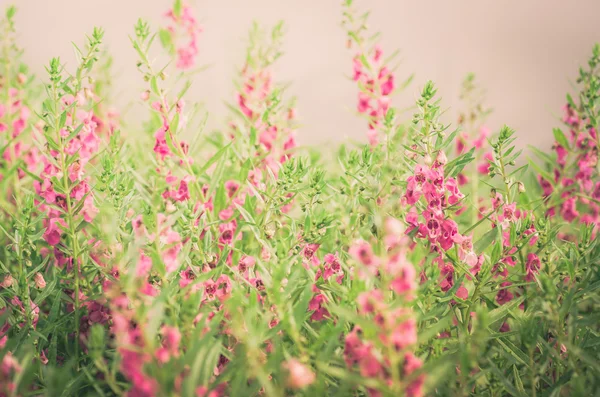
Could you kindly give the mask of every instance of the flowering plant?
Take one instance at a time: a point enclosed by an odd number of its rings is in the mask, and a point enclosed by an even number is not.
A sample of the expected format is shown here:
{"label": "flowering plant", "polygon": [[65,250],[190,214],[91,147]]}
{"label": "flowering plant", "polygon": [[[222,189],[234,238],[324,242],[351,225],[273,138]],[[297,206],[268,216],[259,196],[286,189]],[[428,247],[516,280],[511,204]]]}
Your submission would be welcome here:
{"label": "flowering plant", "polygon": [[[218,133],[203,133],[205,116],[200,108],[185,101],[201,52],[202,30],[190,5],[176,0],[157,31],[140,19],[130,36],[144,88],[131,97],[146,106],[147,121],[125,125],[110,99],[110,58],[102,47],[103,31],[95,27],[83,47],[74,46],[78,65],[69,71],[57,57],[48,63],[46,76],[35,78],[21,61],[14,26],[15,7],[8,7],[1,22],[0,75],[0,369],[0,396],[51,395],[203,396],[366,395],[370,396],[477,395],[591,395],[600,390],[599,258],[600,188],[597,133],[600,121],[600,47],[595,47],[588,65],[579,72],[580,93],[568,97],[562,128],[555,129],[553,153],[532,149],[539,159],[525,163],[514,143],[516,133],[506,125],[495,132],[484,124],[488,111],[473,75],[466,77],[461,94],[464,104],[454,127],[440,122],[443,106],[432,81],[421,87],[412,119],[403,120],[391,99],[412,81],[399,82],[392,62],[367,27],[368,14],[360,14],[351,0],[343,1],[343,19],[348,39],[351,79],[357,87],[357,115],[364,118],[367,144],[341,145],[333,154],[296,146],[299,127],[294,100],[273,73],[273,65],[282,54],[283,24],[267,30],[255,24],[250,31],[248,51],[240,67],[229,121]],[[154,57],[162,49],[173,61],[157,66]]]}

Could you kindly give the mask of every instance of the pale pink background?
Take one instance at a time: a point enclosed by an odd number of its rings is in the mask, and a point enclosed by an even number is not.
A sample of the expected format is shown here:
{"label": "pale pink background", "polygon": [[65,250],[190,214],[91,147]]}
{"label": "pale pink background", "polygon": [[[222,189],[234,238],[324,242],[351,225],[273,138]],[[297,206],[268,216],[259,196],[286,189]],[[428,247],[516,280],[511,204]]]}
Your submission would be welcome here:
{"label": "pale pink background", "polygon": [[[467,72],[474,71],[488,92],[488,102],[495,110],[488,123],[495,129],[505,123],[517,129],[520,136],[519,146],[530,144],[549,146],[552,127],[557,125],[557,117],[571,83],[576,77],[578,65],[585,62],[594,42],[600,39],[597,17],[600,13],[600,0],[559,1],[555,0],[452,1],[356,0],[360,8],[372,8],[371,27],[383,32],[383,47],[388,53],[400,48],[403,62],[398,72],[399,79],[416,72],[414,83],[397,97],[396,103],[401,106],[410,104],[426,80],[434,79],[449,111],[447,119],[455,119],[460,83]],[[218,128],[225,119],[226,111],[222,101],[233,99],[232,75],[243,60],[246,34],[252,20],[272,24],[282,18],[286,23],[285,55],[279,62],[276,71],[279,78],[293,83],[290,92],[298,96],[298,113],[303,124],[298,136],[300,143],[311,144],[365,138],[365,124],[354,116],[356,88],[346,77],[351,72],[351,55],[345,47],[345,35],[341,26],[341,0],[198,0],[194,4],[205,29],[201,39],[201,62],[211,64],[211,68],[197,77],[190,93],[192,98],[204,102],[210,114],[210,128]],[[127,37],[138,17],[146,18],[157,28],[162,22],[161,15],[172,2],[165,0],[17,0],[20,43],[26,50],[25,59],[39,75],[45,77],[43,67],[52,56],[59,56],[73,67],[74,58],[70,42],[83,43],[83,35],[96,25],[106,28],[105,42],[115,57],[116,87],[119,102],[124,105],[136,101],[143,84],[135,68],[136,57]]]}

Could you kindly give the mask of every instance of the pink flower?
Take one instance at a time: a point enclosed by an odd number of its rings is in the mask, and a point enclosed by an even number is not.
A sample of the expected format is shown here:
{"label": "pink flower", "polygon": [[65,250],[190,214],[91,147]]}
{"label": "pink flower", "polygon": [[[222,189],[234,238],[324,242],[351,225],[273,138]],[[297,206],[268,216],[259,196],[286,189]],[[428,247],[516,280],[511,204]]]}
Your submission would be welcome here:
{"label": "pink flower", "polygon": [[53,246],[57,245],[60,241],[61,235],[62,233],[60,227],[66,227],[66,223],[60,218],[51,218],[46,221],[47,225],[46,230],[43,236],[44,240],[50,245]]}
{"label": "pink flower", "polygon": [[493,156],[492,152],[487,152],[483,155],[483,159],[481,163],[477,166],[477,171],[481,174],[486,176],[489,172],[490,166],[494,159]]}
{"label": "pink flower", "polygon": [[57,195],[53,188],[52,184],[49,178],[47,178],[42,181],[41,185],[38,181],[34,181],[34,186],[38,195],[44,199],[48,203],[54,203],[56,199]]}
{"label": "pink flower", "polygon": [[458,233],[458,226],[455,221],[449,219],[442,221],[440,234],[438,238],[439,243],[441,248],[446,251],[450,249],[454,245],[454,241]]}
{"label": "pink flower", "polygon": [[249,269],[254,267],[256,262],[255,258],[251,256],[247,256],[245,255],[239,260],[238,265],[238,271],[246,277],[248,276],[248,271]]}
{"label": "pink flower", "polygon": [[90,194],[84,199],[84,203],[82,211],[83,216],[85,221],[89,223],[93,222],[96,216],[99,212],[98,208],[94,205],[93,198],[94,197]]}
{"label": "pink flower", "polygon": [[16,374],[22,372],[22,367],[18,362],[13,356],[9,350],[4,356],[0,365],[0,379],[10,379],[12,374]]}
{"label": "pink flower", "polygon": [[34,284],[35,284],[37,288],[42,289],[46,287],[46,282],[42,274],[38,272],[34,274]]}
{"label": "pink flower", "polygon": [[355,259],[362,264],[366,266],[377,266],[379,263],[379,259],[375,256],[373,252],[370,244],[362,240],[358,240],[349,248],[348,253]]}
{"label": "pink flower", "polygon": [[476,149],[480,149],[484,147],[486,143],[487,138],[490,134],[491,132],[490,128],[484,125],[480,127],[479,134],[478,138],[474,140],[473,145]]}
{"label": "pink flower", "polygon": [[[403,373],[404,376],[407,376],[411,374],[422,367],[422,361],[417,357],[413,354],[409,352],[410,353],[406,353],[404,360]],[[423,390],[422,390],[425,378],[425,375],[419,375],[416,379],[409,384],[405,391],[407,397],[421,397],[423,394]]]}
{"label": "pink flower", "polygon": [[550,196],[554,190],[552,185],[549,181],[545,180],[542,176],[538,176],[538,179],[543,191],[543,196],[546,197]]}
{"label": "pink flower", "polygon": [[508,287],[513,283],[506,281],[500,284],[501,287],[503,287],[498,293],[496,297],[496,300],[499,305],[503,305],[508,302],[510,302],[513,298],[514,297],[512,293],[508,290]]}
{"label": "pink flower", "polygon": [[417,335],[416,320],[412,318],[409,318],[401,322],[393,329],[390,340],[397,350],[402,350],[409,346],[417,343]]}
{"label": "pink flower", "polygon": [[10,288],[13,284],[15,280],[14,279],[10,274],[6,274],[4,278],[0,284],[0,287],[5,288]]}
{"label": "pink flower", "polygon": [[223,245],[231,245],[233,242],[235,236],[235,232],[237,227],[237,222],[234,220],[230,222],[225,224],[220,224],[219,227],[220,236],[219,237],[219,243]]}
{"label": "pink flower", "polygon": [[237,181],[230,180],[225,182],[225,189],[229,198],[233,197],[236,194],[239,189],[240,185]]}
{"label": "pink flower", "polygon": [[455,295],[459,298],[463,300],[466,300],[468,297],[468,290],[462,285],[461,285],[456,292]]}
{"label": "pink flower", "polygon": [[136,269],[136,276],[140,278],[143,278],[148,276],[151,270],[152,266],[152,261],[149,257],[145,255],[143,251],[140,251],[140,253]]}
{"label": "pink flower", "polygon": [[329,253],[324,256],[324,263],[322,276],[325,281],[335,274],[343,276],[343,272],[338,256],[333,254]]}
{"label": "pink flower", "polygon": [[563,147],[557,144],[556,146],[555,144],[555,150],[557,154],[557,163],[562,167],[564,167],[566,163],[566,159],[568,155],[568,151]]}
{"label": "pink flower", "polygon": [[423,364],[421,360],[412,353],[410,352],[409,352],[405,354],[404,358],[403,375],[407,376],[411,374],[415,371],[422,367]]}
{"label": "pink flower", "polygon": [[182,248],[181,238],[178,232],[169,229],[161,235],[161,240],[168,248],[162,251],[162,258],[168,274],[174,271],[179,267],[178,255]]}
{"label": "pink flower", "polygon": [[178,329],[174,327],[168,326],[163,326],[161,333],[163,337],[163,345],[169,352],[172,356],[177,357],[179,354],[179,347],[181,339],[181,335]]}
{"label": "pink flower", "polygon": [[359,364],[360,372],[363,377],[376,377],[383,371],[383,367],[379,361],[372,352],[372,345],[366,344],[360,349],[364,351],[359,358]]}
{"label": "pink flower", "polygon": [[180,182],[179,187],[176,193],[171,196],[175,201],[179,201],[180,202],[189,200],[190,196],[187,181],[186,181],[182,179]]}
{"label": "pink flower", "polygon": [[510,204],[505,204],[503,208],[502,216],[504,221],[508,222],[512,222],[516,221],[516,203],[512,203]]}
{"label": "pink flower", "polygon": [[358,103],[358,111],[359,113],[363,113],[367,112],[370,108],[370,96],[363,92],[359,92],[358,97],[359,98]]}
{"label": "pink flower", "polygon": [[307,387],[315,381],[315,375],[310,368],[295,359],[291,359],[283,364],[284,369],[287,369],[288,373],[287,382],[288,387],[295,389],[301,389]]}
{"label": "pink flower", "polygon": [[561,214],[567,222],[571,222],[579,217],[579,213],[577,209],[577,197],[571,197],[564,201],[561,207]]}
{"label": "pink flower", "polygon": [[[197,43],[199,35],[202,29],[193,15],[192,10],[188,5],[183,5],[180,11],[180,15],[176,15],[174,10],[169,10],[166,15],[172,24],[167,26],[167,31],[171,33],[174,42],[176,46],[177,59],[176,66],[180,69],[188,69],[194,66],[196,62],[196,58],[199,52]],[[183,40],[176,40],[180,38]]]}
{"label": "pink flower", "polygon": [[193,282],[195,281],[196,275],[194,271],[190,266],[186,270],[182,270],[180,273],[180,279],[179,284],[180,288],[184,288]]}
{"label": "pink flower", "polygon": [[432,168],[438,168],[442,167],[447,164],[448,160],[446,155],[444,151],[440,149],[437,153],[436,158],[432,166]]}
{"label": "pink flower", "polygon": [[329,317],[329,311],[323,306],[327,302],[327,298],[322,293],[316,293],[310,301],[308,306],[308,310],[313,312],[311,316],[311,321],[321,321],[327,317]]}
{"label": "pink flower", "polygon": [[526,280],[529,281],[533,281],[535,278],[535,273],[536,275],[539,271],[541,267],[541,262],[538,256],[534,253],[529,253],[527,257],[526,268]]}
{"label": "pink flower", "polygon": [[464,199],[464,195],[459,189],[459,185],[456,179],[452,178],[447,178],[445,185],[446,189],[449,194],[448,199],[448,204],[453,205],[459,202],[463,197]]}
{"label": "pink flower", "polygon": [[379,290],[371,290],[373,291],[364,292],[359,295],[357,299],[357,302],[359,306],[359,313],[363,315],[368,314],[375,313],[385,308],[383,293]]}
{"label": "pink flower", "polygon": [[311,261],[315,258],[315,255],[320,246],[319,244],[305,244],[302,249],[301,253],[304,258],[305,259]]}
{"label": "pink flower", "polygon": [[416,277],[416,272],[414,268],[410,263],[402,262],[398,268],[394,270],[395,275],[394,279],[390,282],[390,288],[395,292],[400,295],[405,295],[409,299],[413,298],[413,293],[417,290]]}

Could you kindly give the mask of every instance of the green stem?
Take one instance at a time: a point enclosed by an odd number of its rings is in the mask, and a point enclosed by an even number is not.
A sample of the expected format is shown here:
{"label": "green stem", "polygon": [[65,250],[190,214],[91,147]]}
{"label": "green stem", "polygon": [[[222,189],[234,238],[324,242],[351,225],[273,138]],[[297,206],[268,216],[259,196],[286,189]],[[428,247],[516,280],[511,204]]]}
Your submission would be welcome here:
{"label": "green stem", "polygon": [[505,167],[502,154],[502,147],[501,144],[498,148],[498,154],[499,152],[498,160],[500,167],[501,174],[503,179],[503,184],[504,182],[506,192],[507,204],[508,204],[512,203],[511,196],[510,188],[508,178],[505,169]]}
{"label": "green stem", "polygon": [[529,353],[530,369],[530,380],[531,386],[530,384],[531,391],[530,395],[533,397],[536,397],[535,373],[535,363],[533,355],[533,349],[530,349]]}
{"label": "green stem", "polygon": [[65,145],[61,136],[59,123],[60,119],[60,114],[58,106],[60,101],[57,89],[56,84],[53,85],[54,118],[56,137],[60,152],[60,164],[62,175],[62,183],[65,191],[66,213],[66,218],[70,238],[72,245],[72,258],[75,271],[74,275],[75,293],[75,303],[74,305],[76,334],[75,347],[76,367],[79,371],[79,350],[80,328],[80,269],[79,256],[80,252],[76,229],[74,222],[73,209],[73,204],[70,197],[71,191],[68,175],[67,156],[65,152]]}

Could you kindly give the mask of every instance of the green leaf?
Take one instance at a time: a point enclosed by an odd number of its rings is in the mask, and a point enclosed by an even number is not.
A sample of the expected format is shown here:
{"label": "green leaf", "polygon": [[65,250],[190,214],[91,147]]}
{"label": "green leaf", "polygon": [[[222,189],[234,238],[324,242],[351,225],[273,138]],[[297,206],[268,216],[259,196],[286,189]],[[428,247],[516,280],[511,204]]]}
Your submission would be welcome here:
{"label": "green leaf", "polygon": [[464,168],[468,164],[474,160],[474,156],[473,155],[475,148],[473,148],[468,152],[462,155],[447,163],[445,167],[446,173],[448,176],[453,177],[457,176]]}
{"label": "green leaf", "polygon": [[554,128],[553,131],[554,136],[558,144],[567,149],[570,147],[569,143],[563,132],[558,128]]}
{"label": "green leaf", "polygon": [[173,54],[175,50],[171,34],[168,30],[162,28],[159,32],[159,38],[162,45],[164,49],[168,51],[171,54]]}
{"label": "green leaf", "polygon": [[522,396],[519,392],[513,385],[510,381],[504,374],[492,361],[488,359],[489,367],[495,376],[501,381],[505,388],[507,392],[514,396]]}
{"label": "green leaf", "polygon": [[520,377],[519,372],[516,365],[513,365],[513,372],[515,380],[515,383],[518,391],[523,394],[526,394],[525,391],[523,384],[523,383]]}
{"label": "green leaf", "polygon": [[474,250],[478,255],[484,252],[486,248],[490,246],[495,240],[499,238],[499,228],[495,227],[490,230],[483,235],[474,245]]}
{"label": "green leaf", "polygon": [[489,324],[493,324],[501,320],[504,320],[506,316],[510,313],[510,311],[517,307],[525,300],[526,296],[522,295],[503,305],[489,312]]}
{"label": "green leaf", "polygon": [[152,92],[158,96],[160,96],[160,92],[157,81],[157,77],[156,76],[152,76],[150,81],[151,85],[151,88]]}
{"label": "green leaf", "polygon": [[549,173],[545,170],[540,167],[536,162],[530,159],[529,160],[529,165],[541,176],[548,182],[551,184],[553,184],[554,177]]}
{"label": "green leaf", "polygon": [[59,128],[61,128],[62,129],[65,125],[67,117],[67,110],[63,111],[60,117],[59,124]]}
{"label": "green leaf", "polygon": [[173,8],[173,12],[174,16],[178,18],[181,16],[182,8],[182,1],[180,0],[175,0],[174,3]]}
{"label": "green leaf", "polygon": [[219,150],[200,168],[196,171],[196,175],[201,176],[203,174],[214,164],[227,152],[232,143],[231,141],[230,143],[223,147]]}
{"label": "green leaf", "polygon": [[227,198],[227,196],[225,190],[224,183],[220,183],[219,186],[216,191],[214,201],[214,214],[218,214],[221,210],[225,209]]}

